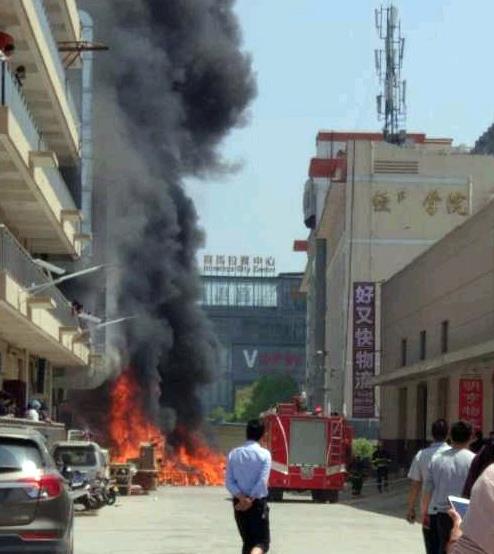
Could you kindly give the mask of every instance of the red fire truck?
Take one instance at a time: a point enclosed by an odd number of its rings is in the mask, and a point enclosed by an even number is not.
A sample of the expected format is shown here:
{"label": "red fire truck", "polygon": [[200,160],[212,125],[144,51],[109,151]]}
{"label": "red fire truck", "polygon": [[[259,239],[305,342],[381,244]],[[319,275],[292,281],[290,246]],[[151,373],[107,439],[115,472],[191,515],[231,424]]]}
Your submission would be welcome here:
{"label": "red fire truck", "polygon": [[263,443],[272,453],[272,468],[269,480],[269,496],[272,501],[282,501],[284,491],[302,491],[311,490],[313,501],[334,503],[338,501],[339,492],[343,487],[347,477],[346,466],[350,461],[352,440],[352,430],[343,417],[322,415],[322,412],[310,413],[303,408],[303,404],[296,398],[293,402],[280,404],[261,415],[267,429]]}

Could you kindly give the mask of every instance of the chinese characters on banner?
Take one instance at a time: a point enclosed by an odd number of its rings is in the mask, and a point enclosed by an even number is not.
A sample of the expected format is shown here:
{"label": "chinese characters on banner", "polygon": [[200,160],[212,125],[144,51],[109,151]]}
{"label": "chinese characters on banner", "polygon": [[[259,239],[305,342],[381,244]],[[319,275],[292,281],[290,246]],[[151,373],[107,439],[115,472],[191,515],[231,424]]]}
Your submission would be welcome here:
{"label": "chinese characters on banner", "polygon": [[483,417],[483,383],[481,379],[477,378],[460,379],[459,390],[459,418],[469,422],[473,425],[475,431],[482,429]]}
{"label": "chinese characters on banner", "polygon": [[375,414],[375,405],[374,388],[371,381],[375,374],[375,283],[369,282],[355,282],[353,290],[353,418],[373,418]]}
{"label": "chinese characters on banner", "polygon": [[276,266],[275,259],[271,257],[236,255],[212,255],[206,254],[203,258],[203,263],[202,270],[203,274],[218,275],[233,275],[240,276],[263,275],[263,276],[276,274]]}

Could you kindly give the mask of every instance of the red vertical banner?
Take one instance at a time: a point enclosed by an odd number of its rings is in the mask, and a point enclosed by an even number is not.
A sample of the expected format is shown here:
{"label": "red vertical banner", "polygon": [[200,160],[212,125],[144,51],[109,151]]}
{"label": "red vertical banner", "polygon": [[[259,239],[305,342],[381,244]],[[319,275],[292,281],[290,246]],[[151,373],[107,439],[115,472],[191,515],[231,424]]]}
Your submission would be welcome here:
{"label": "red vertical banner", "polygon": [[374,388],[371,381],[375,374],[375,337],[375,282],[355,282],[353,286],[353,404],[352,416],[356,418],[375,418],[375,401]]}
{"label": "red vertical banner", "polygon": [[459,418],[469,422],[473,425],[475,431],[481,430],[483,426],[483,381],[479,378],[466,378],[460,379],[459,388]]}

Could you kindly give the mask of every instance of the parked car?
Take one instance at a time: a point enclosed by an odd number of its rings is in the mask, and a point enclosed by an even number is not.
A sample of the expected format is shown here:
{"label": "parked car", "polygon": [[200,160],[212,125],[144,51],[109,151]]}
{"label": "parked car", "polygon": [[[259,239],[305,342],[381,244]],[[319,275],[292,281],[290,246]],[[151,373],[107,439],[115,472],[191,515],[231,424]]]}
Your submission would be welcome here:
{"label": "parked car", "polygon": [[105,479],[109,477],[109,469],[107,457],[104,452],[97,443],[89,441],[64,441],[55,443],[53,450],[53,456],[58,465],[69,467],[72,472],[79,472],[85,479],[91,483],[99,479]]}
{"label": "parked car", "polygon": [[1,427],[0,424],[0,553],[73,554],[73,504],[63,478],[57,470],[55,463],[48,450],[41,434],[31,429]]}

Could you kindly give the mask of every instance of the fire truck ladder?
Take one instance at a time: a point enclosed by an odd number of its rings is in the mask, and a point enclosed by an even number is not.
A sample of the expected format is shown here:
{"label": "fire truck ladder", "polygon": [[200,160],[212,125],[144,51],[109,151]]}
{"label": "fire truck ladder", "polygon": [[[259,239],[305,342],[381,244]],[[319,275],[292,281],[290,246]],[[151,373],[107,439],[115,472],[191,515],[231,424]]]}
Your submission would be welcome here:
{"label": "fire truck ladder", "polygon": [[328,458],[328,464],[329,466],[342,464],[343,456],[343,420],[341,419],[330,420],[330,436]]}

